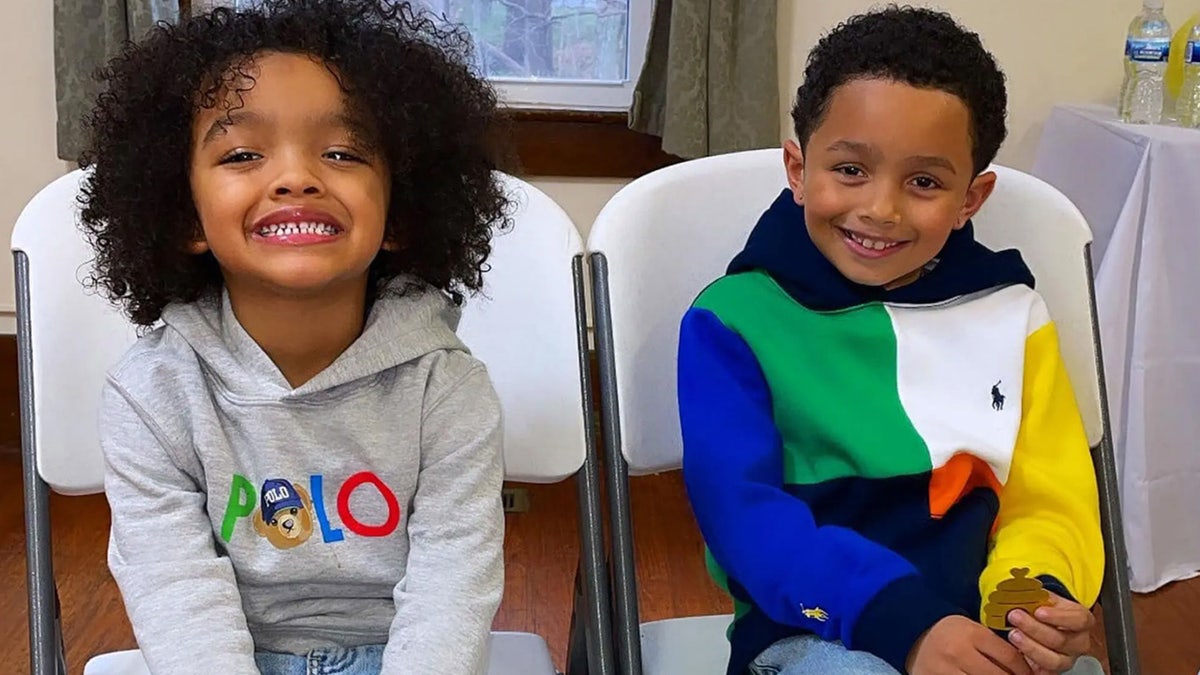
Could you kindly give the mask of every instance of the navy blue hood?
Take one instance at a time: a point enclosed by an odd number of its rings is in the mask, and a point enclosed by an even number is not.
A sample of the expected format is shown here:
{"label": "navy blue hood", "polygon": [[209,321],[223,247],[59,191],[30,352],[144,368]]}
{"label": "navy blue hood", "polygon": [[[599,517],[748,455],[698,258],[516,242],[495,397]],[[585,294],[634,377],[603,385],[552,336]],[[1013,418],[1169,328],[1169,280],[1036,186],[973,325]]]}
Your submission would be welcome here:
{"label": "navy blue hood", "polygon": [[757,270],[765,271],[800,304],[817,311],[833,311],[877,301],[904,304],[934,304],[957,297],[997,287],[1020,284],[1034,288],[1034,278],[1017,250],[992,251],[975,240],[971,222],[952,233],[930,269],[914,282],[892,290],[857,284],[847,279],[822,255],[809,236],[805,223],[803,207],[795,203],[790,189],[785,189],[768,210],[763,213],[748,239],[746,246],[732,261],[727,270],[728,274]]}

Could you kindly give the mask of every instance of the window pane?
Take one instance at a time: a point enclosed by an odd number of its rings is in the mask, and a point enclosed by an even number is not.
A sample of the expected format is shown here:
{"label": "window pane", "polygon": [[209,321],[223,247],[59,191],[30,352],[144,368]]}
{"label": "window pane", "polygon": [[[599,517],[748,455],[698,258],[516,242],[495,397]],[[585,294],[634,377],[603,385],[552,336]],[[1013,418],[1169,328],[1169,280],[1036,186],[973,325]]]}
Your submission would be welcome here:
{"label": "window pane", "polygon": [[487,77],[502,80],[554,80],[619,83],[628,79],[629,57],[629,0],[423,0],[428,7],[451,22],[464,24],[474,37],[479,65]]}
{"label": "window pane", "polygon": [[[473,37],[478,68],[486,77],[520,87],[551,85],[565,90],[564,84],[576,84],[591,88],[600,85],[628,89],[630,82],[630,6],[633,2],[638,10],[638,51],[643,48],[649,21],[649,0],[417,0],[414,4],[424,7],[449,22],[464,24]],[[194,13],[221,5],[249,9],[262,0],[191,0]],[[630,94],[619,93],[620,103],[591,101],[594,92],[580,102],[584,108],[628,107]],[[522,94],[509,103],[521,103]],[[543,95],[537,97],[542,104],[548,103]]]}

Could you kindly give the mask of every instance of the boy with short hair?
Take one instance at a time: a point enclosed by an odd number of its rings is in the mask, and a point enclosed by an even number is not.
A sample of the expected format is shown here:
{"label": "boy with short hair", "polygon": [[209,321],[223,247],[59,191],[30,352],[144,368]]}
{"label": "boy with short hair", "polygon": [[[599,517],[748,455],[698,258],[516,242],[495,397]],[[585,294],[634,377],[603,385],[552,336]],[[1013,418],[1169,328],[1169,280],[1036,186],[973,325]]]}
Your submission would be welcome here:
{"label": "boy with short hair", "polygon": [[[813,48],[793,111],[797,139],[783,148],[789,186],[763,216],[724,276],[705,289],[681,322],[679,390],[686,484],[715,576],[736,600],[728,673],[879,673],[1019,675],[1067,672],[1087,650],[1104,563],[1095,475],[1076,401],[1061,358],[1054,326],[1018,251],[992,252],[974,240],[970,220],[992,192],[997,176],[987,170],[1005,136],[1005,78],[978,38],[942,12],[893,6],[848,20]],[[1009,612],[1007,641],[982,624],[990,595],[1013,574],[1037,578],[1051,594],[1049,607]]]}

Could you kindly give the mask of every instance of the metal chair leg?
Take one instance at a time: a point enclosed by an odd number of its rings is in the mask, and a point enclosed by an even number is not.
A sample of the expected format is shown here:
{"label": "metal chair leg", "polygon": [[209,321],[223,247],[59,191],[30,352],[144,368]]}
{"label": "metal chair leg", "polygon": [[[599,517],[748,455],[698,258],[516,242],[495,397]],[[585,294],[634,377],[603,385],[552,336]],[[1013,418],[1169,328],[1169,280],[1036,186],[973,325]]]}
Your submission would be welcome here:
{"label": "metal chair leg", "polygon": [[615,629],[614,636],[617,657],[623,675],[642,675],[639,615],[627,465],[621,452],[619,415],[606,258],[602,253],[593,253],[590,258],[591,263],[596,346],[600,362],[601,411],[604,434],[604,458],[608,472],[610,530],[612,544]]}
{"label": "metal chair leg", "polygon": [[1132,607],[1132,595],[1128,577],[1128,561],[1120,501],[1119,483],[1108,404],[1108,395],[1093,282],[1094,274],[1089,246],[1084,251],[1085,266],[1087,270],[1101,409],[1103,438],[1093,454],[1099,492],[1101,523],[1104,538],[1106,563],[1100,601],[1103,610],[1108,657],[1112,675],[1141,675]]}
{"label": "metal chair leg", "polygon": [[32,368],[32,344],[28,276],[29,264],[24,252],[15,252],[14,257],[16,273],[17,329],[24,498],[25,506],[30,662],[31,675],[65,675],[59,648],[60,634],[57,625],[57,599],[53,572],[49,507],[49,487],[38,473],[34,420]]}
{"label": "metal chair leg", "polygon": [[68,675],[65,651],[65,641],[62,626],[62,615],[60,599],[55,585],[55,639],[57,654],[57,660],[56,662],[58,675]]}
{"label": "metal chair leg", "polygon": [[583,255],[578,255],[572,261],[575,299],[577,335],[587,456],[576,476],[580,535],[580,562],[577,574],[576,610],[572,616],[581,620],[587,664],[587,675],[616,675],[616,658],[613,652],[611,596],[609,588],[603,528],[603,507],[600,491],[600,462],[596,436],[597,424],[586,317],[586,305]]}

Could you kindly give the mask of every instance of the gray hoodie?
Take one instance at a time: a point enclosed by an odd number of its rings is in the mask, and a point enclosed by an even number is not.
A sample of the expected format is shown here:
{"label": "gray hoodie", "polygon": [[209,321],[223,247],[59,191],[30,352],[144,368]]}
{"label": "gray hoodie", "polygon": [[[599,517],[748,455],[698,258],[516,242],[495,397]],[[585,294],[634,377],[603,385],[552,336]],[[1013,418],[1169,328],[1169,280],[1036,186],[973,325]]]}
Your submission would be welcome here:
{"label": "gray hoodie", "polygon": [[427,291],[378,299],[361,336],[328,368],[295,390],[236,320],[225,299],[168,307],[163,326],[139,340],[111,372],[103,393],[100,434],[107,467],[105,487],[113,515],[108,563],[119,585],[138,641],[152,672],[163,675],[256,673],[255,650],[303,654],[315,648],[386,643],[382,673],[401,675],[484,672],[488,634],[503,591],[501,414],[499,403],[484,368],[454,335],[458,314],[442,293]]}

